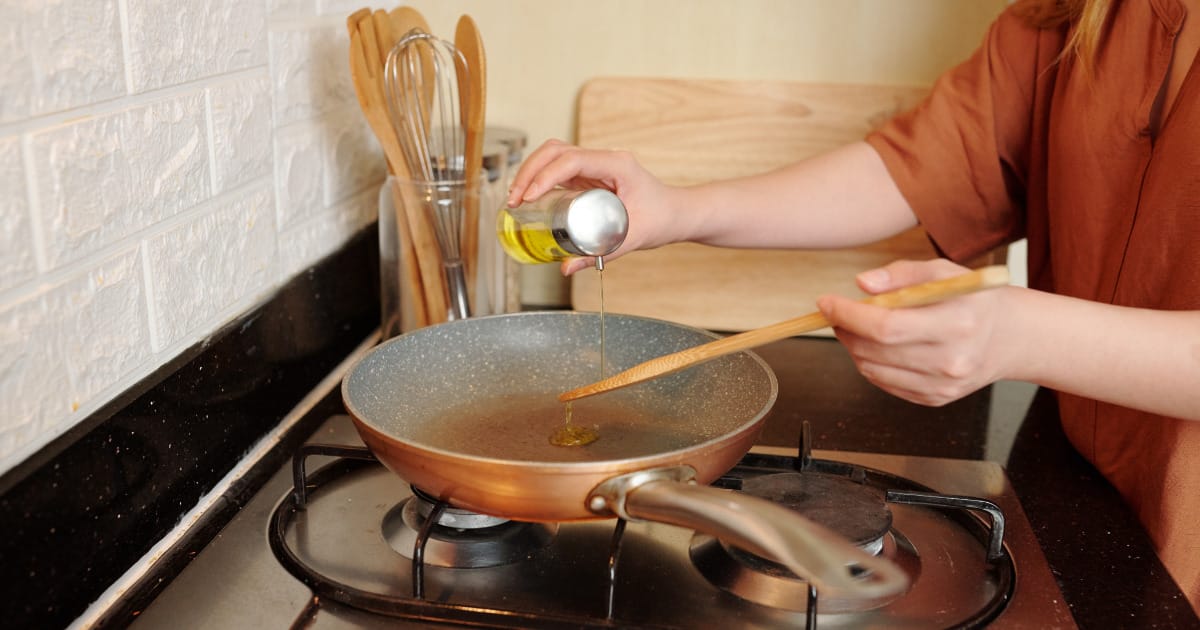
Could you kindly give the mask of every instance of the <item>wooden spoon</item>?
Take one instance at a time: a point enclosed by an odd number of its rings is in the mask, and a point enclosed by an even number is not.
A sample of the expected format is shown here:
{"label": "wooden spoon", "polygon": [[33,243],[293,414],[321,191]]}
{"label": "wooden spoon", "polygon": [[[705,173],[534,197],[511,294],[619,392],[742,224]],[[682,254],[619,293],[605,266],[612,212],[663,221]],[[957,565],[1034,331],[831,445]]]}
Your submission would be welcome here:
{"label": "wooden spoon", "polygon": [[390,11],[389,14],[397,40],[401,38],[414,28],[420,29],[422,31],[428,33],[432,33],[427,21],[419,11],[410,6],[399,6]]}
{"label": "wooden spoon", "polygon": [[[483,140],[485,124],[486,90],[486,61],[481,34],[471,16],[463,14],[457,21],[454,44],[465,60],[465,67],[457,67],[461,102],[460,107],[466,132],[465,147],[465,171],[469,190],[474,190],[479,181],[482,164]],[[480,196],[468,195],[465,206],[464,227],[461,246],[468,286],[472,292],[476,287],[480,210]]]}
{"label": "wooden spoon", "polygon": [[[414,29],[428,34],[433,34],[427,21],[419,11],[410,6],[400,6],[390,11],[389,16],[392,23],[392,29],[398,42]],[[422,101],[423,120],[430,120],[429,108],[433,98],[434,82],[428,82],[421,97]],[[423,69],[422,76],[433,76],[432,59],[422,58]]]}
{"label": "wooden spoon", "polygon": [[[650,360],[600,381],[558,395],[558,401],[565,402],[620,388],[676,372],[723,355],[748,349],[789,337],[826,327],[830,324],[819,311],[803,316],[727,337]],[[956,296],[1006,285],[1010,282],[1007,268],[1003,266],[989,266],[950,278],[923,283],[862,299],[863,303],[891,308],[912,307],[930,304]]]}
{"label": "wooden spoon", "polygon": [[[390,171],[399,179],[406,180],[411,179],[396,132],[392,124],[384,94],[378,43],[373,18],[370,13],[360,11],[351,16],[361,18],[350,30],[350,64],[352,80],[360,107],[384,151]],[[448,313],[446,292],[440,260],[440,255],[432,229],[422,213],[401,210],[412,242],[414,264],[407,268],[419,270],[420,282],[413,284],[415,293],[421,293],[413,299],[422,300],[418,325],[445,321]],[[397,207],[402,209],[420,207],[417,200],[403,198],[410,196],[401,187]]]}

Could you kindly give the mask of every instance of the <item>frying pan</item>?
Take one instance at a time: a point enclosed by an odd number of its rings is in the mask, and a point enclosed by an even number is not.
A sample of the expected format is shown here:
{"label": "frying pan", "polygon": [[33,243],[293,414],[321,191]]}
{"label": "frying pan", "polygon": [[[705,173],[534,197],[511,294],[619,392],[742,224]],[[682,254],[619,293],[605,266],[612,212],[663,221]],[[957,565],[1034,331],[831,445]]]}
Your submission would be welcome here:
{"label": "frying pan", "polygon": [[[600,368],[600,315],[556,310],[459,320],[425,328],[392,339],[368,351],[348,372],[342,383],[343,399],[364,442],[385,466],[412,485],[458,508],[521,521],[565,521],[614,517],[670,523],[702,531],[738,547],[780,563],[823,590],[847,597],[874,598],[898,594],[908,587],[908,576],[888,560],[870,556],[844,539],[788,509],[760,499],[707,486],[735,464],[752,446],[777,395],[776,377],[762,359],[749,352],[731,354],[675,374],[573,403],[573,422],[597,428],[600,439],[583,447],[550,445],[549,437],[564,421],[564,406],[556,400],[557,393],[598,379]],[[604,318],[607,371],[615,371],[717,338],[706,331],[648,318],[610,314]]]}

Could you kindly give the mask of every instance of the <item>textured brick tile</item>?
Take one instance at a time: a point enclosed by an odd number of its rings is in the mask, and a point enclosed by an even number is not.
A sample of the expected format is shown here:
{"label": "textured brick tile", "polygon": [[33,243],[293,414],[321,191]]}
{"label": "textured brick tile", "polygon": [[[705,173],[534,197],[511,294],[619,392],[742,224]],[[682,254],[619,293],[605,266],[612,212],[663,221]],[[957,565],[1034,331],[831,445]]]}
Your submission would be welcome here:
{"label": "textured brick tile", "polygon": [[0,426],[9,433],[0,440],[0,458],[23,446],[35,436],[60,432],[77,419],[72,414],[107,389],[123,381],[149,358],[149,347],[139,260],[135,248],[122,252],[34,296],[0,309]]}
{"label": "textured brick tile", "polygon": [[0,208],[0,292],[33,277],[36,267],[26,189],[24,170],[22,166],[19,140],[15,137],[0,139]]}
{"label": "textured brick tile", "polygon": [[207,198],[210,190],[202,98],[197,94],[164,100],[103,117],[88,119],[34,134],[32,142],[39,201],[39,218],[45,238],[49,265],[52,269],[117,241],[135,231],[155,223]]}
{"label": "textured brick tile", "polygon": [[36,97],[36,87],[34,81],[34,71],[33,52],[29,47],[24,13],[13,3],[5,2],[0,4],[0,92],[3,96],[0,100],[0,123],[26,118],[33,114]]}
{"label": "textured brick tile", "polygon": [[150,349],[140,257],[136,250],[128,250],[97,266],[69,285],[59,304],[53,306],[69,314],[60,329],[67,359],[67,367],[76,401],[82,404],[128,375],[150,355]]}
{"label": "textured brick tile", "polygon": [[343,19],[331,17],[322,20],[322,26],[286,27],[272,30],[269,35],[270,63],[276,126],[281,126],[298,121],[314,118],[326,112],[357,106],[348,69],[348,42]]}
{"label": "textured brick tile", "polygon": [[210,331],[220,323],[214,318],[236,303],[273,287],[277,280],[275,220],[270,186],[263,186],[247,192],[244,196],[224,204],[150,240],[147,249],[154,305],[157,351],[189,336]]}
{"label": "textured brick tile", "polygon": [[209,102],[213,131],[214,178],[217,192],[224,191],[271,173],[272,155],[272,116],[268,76],[264,73],[242,80],[225,82],[209,88]]}
{"label": "textured brick tile", "polygon": [[312,16],[316,14],[316,6],[314,0],[268,0],[267,5],[268,17],[272,19],[285,19]]}
{"label": "textured brick tile", "polygon": [[319,13],[329,15],[347,16],[356,11],[364,5],[358,0],[317,0],[317,9]]}
{"label": "textured brick tile", "polygon": [[338,249],[345,241],[375,220],[378,210],[378,187],[369,189],[328,209],[306,221],[280,232],[279,241],[288,245],[279,249],[280,277],[284,279],[294,276]]}
{"label": "textured brick tile", "polygon": [[266,3],[229,0],[166,2],[151,0],[127,0],[128,11],[131,72],[134,93],[233,71],[266,64]]}
{"label": "textured brick tile", "polygon": [[325,161],[323,130],[318,121],[303,121],[275,130],[275,178],[278,209],[278,224],[283,230],[323,210],[323,194]]}
{"label": "textured brick tile", "polygon": [[325,205],[330,206],[359,192],[370,185],[377,188],[386,176],[386,164],[382,151],[360,109],[353,107],[323,117],[326,136],[326,164]]}
{"label": "textured brick tile", "polygon": [[0,123],[116,98],[126,93],[119,15],[116,0],[67,0],[56,2],[37,2],[33,0],[7,0],[0,4],[0,95]]}

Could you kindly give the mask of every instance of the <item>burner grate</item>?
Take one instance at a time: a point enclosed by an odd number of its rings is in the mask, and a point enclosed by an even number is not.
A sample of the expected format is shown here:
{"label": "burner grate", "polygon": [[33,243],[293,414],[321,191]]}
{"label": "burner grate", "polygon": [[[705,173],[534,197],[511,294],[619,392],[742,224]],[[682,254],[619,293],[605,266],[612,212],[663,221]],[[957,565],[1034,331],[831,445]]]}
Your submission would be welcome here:
{"label": "burner grate", "polygon": [[[409,598],[358,589],[327,576],[303,560],[288,543],[287,534],[297,516],[306,509],[309,495],[331,481],[373,464],[382,465],[366,448],[318,444],[302,446],[293,459],[294,489],[276,508],[271,518],[268,538],[272,550],[289,572],[309,586],[317,597],[323,597],[369,612],[410,619],[447,621],[492,627],[530,628],[612,628],[618,621],[615,615],[615,589],[618,564],[626,522],[618,518],[614,528],[608,560],[608,587],[605,604],[606,614],[602,619],[585,616],[562,615],[544,612],[529,612],[430,600],[425,598],[425,547],[447,504],[437,500],[417,534],[411,559],[413,596]],[[306,474],[306,459],[314,455],[341,457],[310,476]]]}
{"label": "burner grate", "polygon": [[[608,540],[606,576],[594,580],[601,591],[587,590],[594,604],[551,610],[522,610],[507,607],[507,602],[457,604],[435,594],[433,598],[426,597],[426,570],[430,560],[425,551],[439,525],[445,502],[434,501],[415,537],[411,561],[411,597],[399,592],[378,592],[346,583],[327,574],[302,558],[289,542],[289,531],[295,532],[297,518],[306,511],[309,501],[327,487],[380,465],[366,448],[310,444],[297,453],[293,462],[293,490],[279,502],[271,517],[268,537],[272,550],[287,570],[310,588],[317,597],[362,610],[398,618],[515,628],[608,628],[625,625],[644,627],[672,627],[670,622],[622,621],[623,615],[638,614],[632,609],[618,610],[617,586],[628,538],[626,521],[617,519]],[[991,502],[969,497],[944,496],[914,482],[888,473],[841,462],[813,459],[802,446],[799,456],[749,454],[726,476],[715,485],[732,489],[753,490],[776,475],[819,475],[862,486],[883,495],[888,504],[936,508],[967,531],[962,535],[976,539],[987,548],[988,579],[996,585],[994,597],[958,623],[957,627],[983,627],[1002,612],[1015,587],[1014,566],[1003,544],[1004,516]],[[787,591],[788,602],[765,605],[802,615],[806,628],[817,628],[818,610],[835,615],[844,611],[841,601],[822,599],[812,586],[792,576],[782,577],[798,584]],[[314,454],[340,458],[308,475],[305,460]],[[887,535],[894,547],[912,545],[894,530]],[[645,560],[636,550],[646,551],[640,542],[628,560],[636,567]],[[975,512],[986,512],[992,519],[990,528]],[[593,561],[605,554],[597,546]]]}

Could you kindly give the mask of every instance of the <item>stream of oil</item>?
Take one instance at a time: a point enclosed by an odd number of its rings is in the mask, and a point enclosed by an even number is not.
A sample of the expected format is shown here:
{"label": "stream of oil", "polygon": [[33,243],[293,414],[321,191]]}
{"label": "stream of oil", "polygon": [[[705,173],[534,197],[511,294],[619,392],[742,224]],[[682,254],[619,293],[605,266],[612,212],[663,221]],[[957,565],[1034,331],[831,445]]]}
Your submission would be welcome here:
{"label": "stream of oil", "polygon": [[[581,425],[572,425],[573,402],[568,400],[565,404],[564,417],[564,424],[550,436],[550,443],[556,446],[582,446],[592,443],[600,437],[597,431],[593,428]],[[599,281],[600,299],[600,370],[598,381],[606,377],[605,321],[604,292],[604,281],[602,265],[597,265],[597,272]]]}

